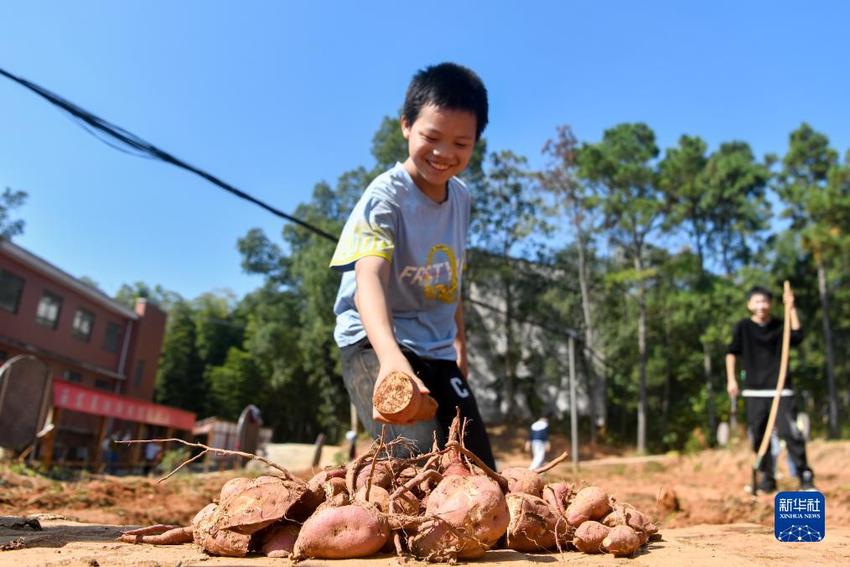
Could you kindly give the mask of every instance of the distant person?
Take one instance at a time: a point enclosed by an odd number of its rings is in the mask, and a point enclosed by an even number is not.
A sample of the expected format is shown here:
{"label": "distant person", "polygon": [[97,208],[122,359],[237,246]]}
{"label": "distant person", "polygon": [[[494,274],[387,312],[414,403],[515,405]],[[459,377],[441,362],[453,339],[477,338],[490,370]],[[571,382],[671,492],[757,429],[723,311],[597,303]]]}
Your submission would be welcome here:
{"label": "distant person", "polygon": [[356,441],[357,435],[354,430],[348,430],[345,435],[346,440],[349,446],[348,451],[348,460],[353,461],[356,457]]}
{"label": "distant person", "polygon": [[551,449],[551,445],[549,439],[549,418],[547,414],[541,417],[530,426],[529,437],[525,444],[525,450],[532,452],[532,461],[529,467],[532,470],[540,467],[545,463],[547,454]]}
{"label": "distant person", "polygon": [[145,462],[143,470],[143,474],[146,476],[153,474],[158,466],[162,458],[162,449],[158,443],[147,443],[145,446]]}
{"label": "distant person", "polygon": [[390,423],[387,428],[388,441],[402,435],[414,441],[420,451],[431,449],[434,433],[444,443],[457,406],[468,421],[465,446],[491,467],[495,466],[489,439],[467,378],[467,353],[461,293],[471,209],[470,190],[456,177],[466,168],[488,120],[487,90],[479,77],[469,69],[453,63],[441,63],[417,72],[408,86],[400,120],[401,131],[407,142],[408,158],[373,179],[348,217],[330,265],[343,273],[334,308],[336,323],[334,337],[341,350],[341,365],[346,389],[367,432],[377,437],[383,417],[373,411],[372,396],[376,385],[394,370],[410,375],[422,394],[430,394],[439,403],[435,419],[410,423]]}
{"label": "distant person", "polygon": [[[747,307],[752,316],[738,322],[734,327],[726,358],[727,390],[730,396],[737,396],[739,392],[744,397],[749,434],[754,450],[758,451],[764,435],[778,379],[782,348],[783,322],[771,316],[772,294],[768,289],[756,286],[747,293]],[[788,453],[800,481],[800,490],[812,490],[814,475],[807,463],[805,438],[797,426],[792,378],[789,373],[786,378],[776,418],[776,425],[780,439],[785,441]],[[761,477],[756,488],[761,491],[772,492],[776,490],[773,453],[769,449],[762,459],[760,466]],[[790,344],[796,346],[803,340],[803,334],[794,303],[794,294],[789,291],[783,298],[786,309],[790,310]],[[741,357],[744,389],[740,391],[736,378],[736,357]]]}

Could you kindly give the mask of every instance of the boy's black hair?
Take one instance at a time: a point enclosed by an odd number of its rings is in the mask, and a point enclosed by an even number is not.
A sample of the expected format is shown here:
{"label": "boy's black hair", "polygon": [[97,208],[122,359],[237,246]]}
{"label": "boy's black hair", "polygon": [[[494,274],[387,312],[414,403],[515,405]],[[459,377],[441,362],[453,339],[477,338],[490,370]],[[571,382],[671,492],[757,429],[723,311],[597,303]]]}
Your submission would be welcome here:
{"label": "boy's black hair", "polygon": [[773,295],[770,290],[765,287],[756,285],[752,287],[747,293],[747,302],[755,295],[762,295],[766,297],[771,302],[773,298]]}
{"label": "boy's black hair", "polygon": [[408,125],[412,125],[418,117],[422,108],[430,104],[440,108],[468,111],[476,116],[476,141],[480,138],[488,122],[488,106],[487,91],[479,76],[471,70],[458,64],[446,62],[427,67],[417,72],[411,80],[406,93],[402,114]]}

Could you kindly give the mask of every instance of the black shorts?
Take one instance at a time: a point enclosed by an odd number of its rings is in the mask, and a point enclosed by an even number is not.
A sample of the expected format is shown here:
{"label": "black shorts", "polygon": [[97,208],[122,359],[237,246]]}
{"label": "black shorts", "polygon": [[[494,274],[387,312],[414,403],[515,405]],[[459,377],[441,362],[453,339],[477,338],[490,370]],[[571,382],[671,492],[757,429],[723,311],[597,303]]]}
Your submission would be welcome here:
{"label": "black shorts", "polygon": [[[445,444],[451,423],[456,414],[456,408],[460,408],[461,417],[469,419],[464,440],[464,445],[490,467],[495,469],[495,462],[487,433],[480,415],[474,395],[465,378],[460,371],[455,361],[422,358],[406,349],[402,349],[413,370],[428,388],[439,406],[434,419],[404,426],[392,424],[386,426],[387,436],[385,440],[403,437],[413,440],[420,451],[425,452],[431,449],[435,435],[441,447]],[[379,437],[382,424],[372,421],[372,394],[379,369],[378,357],[366,339],[355,344],[341,349],[341,356],[344,382],[363,427],[374,437]]]}

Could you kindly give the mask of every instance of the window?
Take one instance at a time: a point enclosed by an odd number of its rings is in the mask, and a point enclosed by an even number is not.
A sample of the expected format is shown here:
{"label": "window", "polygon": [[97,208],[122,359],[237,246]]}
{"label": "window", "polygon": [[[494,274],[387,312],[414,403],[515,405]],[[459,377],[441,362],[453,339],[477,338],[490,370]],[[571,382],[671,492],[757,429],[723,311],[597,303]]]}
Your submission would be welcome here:
{"label": "window", "polygon": [[0,308],[15,314],[17,313],[24,284],[24,280],[8,271],[0,269]]}
{"label": "window", "polygon": [[112,391],[112,385],[109,380],[101,379],[96,379],[94,384],[95,388],[103,390]]}
{"label": "window", "polygon": [[78,383],[82,383],[82,375],[78,372],[66,369],[63,374],[64,379],[70,382]]}
{"label": "window", "polygon": [[141,384],[144,371],[144,361],[140,359],[137,363],[135,371],[134,380],[134,387],[139,387]]}
{"label": "window", "polygon": [[116,353],[119,349],[119,345],[121,338],[121,326],[113,322],[107,322],[103,348],[109,352]]}
{"label": "window", "polygon": [[44,291],[37,308],[36,319],[38,323],[55,329],[57,325],[63,301],[61,297],[48,291]]}
{"label": "window", "polygon": [[91,336],[92,330],[94,323],[94,314],[82,308],[77,308],[72,325],[72,335],[84,341],[88,342]]}

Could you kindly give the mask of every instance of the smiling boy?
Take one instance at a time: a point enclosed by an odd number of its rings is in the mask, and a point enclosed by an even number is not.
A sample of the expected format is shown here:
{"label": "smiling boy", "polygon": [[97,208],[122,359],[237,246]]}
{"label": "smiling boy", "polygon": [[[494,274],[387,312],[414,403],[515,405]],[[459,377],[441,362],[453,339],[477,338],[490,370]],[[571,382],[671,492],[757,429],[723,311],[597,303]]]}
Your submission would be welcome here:
{"label": "smiling boy", "polygon": [[435,398],[439,406],[435,419],[413,423],[388,423],[389,439],[403,436],[415,441],[421,451],[430,447],[435,434],[444,443],[456,406],[470,422],[466,432],[465,445],[491,467],[495,467],[491,447],[474,397],[467,383],[467,354],[461,297],[462,273],[470,216],[470,196],[464,184],[456,176],[466,168],[488,120],[487,92],[480,78],[469,69],[449,62],[419,70],[408,87],[400,123],[408,148],[408,158],[382,174],[370,184],[348,218],[330,266],[344,273],[333,310],[337,317],[334,337],[340,349],[344,382],[364,427],[374,436],[380,432],[380,422],[387,423],[371,406],[373,390],[390,372],[400,371],[414,377],[419,390]]}

